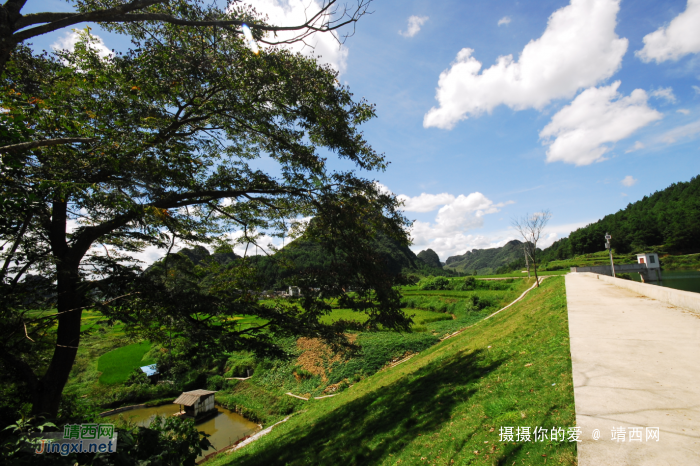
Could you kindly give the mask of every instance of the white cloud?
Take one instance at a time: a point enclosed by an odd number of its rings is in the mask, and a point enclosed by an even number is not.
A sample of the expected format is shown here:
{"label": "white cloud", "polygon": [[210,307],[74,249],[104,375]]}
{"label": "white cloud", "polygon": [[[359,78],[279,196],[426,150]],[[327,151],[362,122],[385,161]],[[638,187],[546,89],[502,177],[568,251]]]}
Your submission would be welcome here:
{"label": "white cloud", "polygon": [[658,63],[668,60],[677,60],[685,55],[700,52],[700,33],[698,33],[698,25],[700,25],[700,0],[688,0],[686,10],[673,19],[668,25],[660,28],[644,37],[644,47],[635,53],[642,61],[647,62],[654,60]]}
{"label": "white cloud", "polygon": [[666,88],[659,88],[650,92],[649,96],[653,97],[666,100],[670,103],[675,103],[677,100],[675,96],[671,87]]}
{"label": "white cloud", "polygon": [[[481,193],[475,192],[466,196],[462,194],[456,197],[445,193],[438,195],[434,198],[423,197],[424,204],[419,207],[432,205],[427,201],[430,199],[435,201],[438,196],[443,196],[445,200],[450,199],[438,212],[433,223],[420,221],[415,221],[411,232],[414,242],[414,247],[418,250],[432,248],[442,257],[448,254],[455,254],[457,250],[464,249],[466,245],[474,243],[479,237],[466,234],[470,230],[483,226],[483,216],[499,212],[502,207],[513,202],[496,204]],[[420,200],[423,195],[408,199]],[[419,205],[417,200],[415,205]]]}
{"label": "white cloud", "polygon": [[[51,48],[56,51],[65,50],[70,52],[74,51],[76,45],[85,35],[85,30],[73,29],[67,32],[55,42],[51,44]],[[89,47],[94,50],[103,58],[107,58],[112,56],[112,51],[105,46],[103,40],[97,35],[91,32],[92,40]]]}
{"label": "white cloud", "polygon": [[633,178],[633,176],[629,175],[627,176],[621,180],[621,184],[627,187],[630,187],[634,185],[638,182],[638,179]]}
{"label": "white cloud", "polygon": [[[328,64],[341,74],[346,71],[347,66],[348,48],[337,41],[338,35],[335,31],[334,32],[316,33],[305,39],[305,43],[301,42],[291,44],[279,45],[294,52],[300,52],[307,56],[316,58],[320,64]],[[269,24],[284,26],[291,26],[303,24],[312,16],[321,9],[321,4],[316,0],[258,0],[254,2],[248,1],[250,5],[254,7],[257,12],[268,17]],[[288,40],[299,35],[300,31],[279,31],[275,37],[271,32],[266,38],[269,42]]]}
{"label": "white cloud", "polygon": [[455,201],[455,196],[447,193],[435,194],[430,194],[422,193],[421,195],[413,197],[402,195],[397,196],[399,200],[404,201],[404,206],[402,210],[409,212],[427,212],[432,211],[443,205],[449,204]]}
{"label": "white cloud", "polygon": [[638,141],[636,141],[634,145],[629,149],[624,152],[626,153],[630,153],[644,148],[645,146],[642,142]]}
{"label": "white cloud", "polygon": [[422,26],[430,17],[424,16],[422,17],[413,15],[409,17],[407,26],[407,30],[405,32],[399,31],[399,34],[405,37],[412,37],[416,35],[420,30]]}
{"label": "white cloud", "polygon": [[686,109],[679,109],[678,108],[677,113],[680,113],[684,115],[688,115],[690,114],[690,110]]}
{"label": "white cloud", "polygon": [[641,89],[636,89],[627,97],[622,97],[616,92],[621,82],[617,81],[609,86],[588,89],[579,94],[574,101],[554,115],[551,121],[540,133],[543,143],[549,145],[547,152],[547,162],[561,161],[581,166],[604,160],[603,155],[611,148],[605,144],[617,142],[630,136],[637,130],[662,117],[661,113],[647,106],[647,93]]}
{"label": "white cloud", "polygon": [[694,91],[698,94],[700,94],[700,86],[693,85],[692,87]]}
{"label": "white cloud", "polygon": [[659,137],[660,141],[669,144],[675,143],[677,140],[682,139],[695,137],[700,131],[700,120],[672,129],[663,134]]}
{"label": "white cloud", "polygon": [[450,68],[440,74],[436,95],[440,107],[433,107],[424,117],[424,127],[436,127],[451,130],[458,121],[492,111],[497,106],[503,104],[515,110],[530,108],[540,109],[556,98],[572,98],[578,90],[595,85],[599,82],[612,76],[619,68],[629,40],[617,36],[615,32],[616,20],[619,4],[619,0],[571,0],[571,4],[554,12],[549,19],[547,28],[541,37],[528,43],[516,62],[512,55],[500,56],[494,65],[481,72],[482,64],[472,56],[474,49],[464,47],[457,55]]}
{"label": "white cloud", "polygon": [[[467,234],[463,233],[456,234],[450,237],[437,238],[432,243],[424,242],[419,244],[415,241],[412,248],[416,253],[429,247],[437,253],[442,261],[445,261],[448,257],[456,255],[461,255],[473,249],[481,249],[503,247],[506,243],[515,239],[522,241],[524,240],[511,228],[508,229],[480,235]],[[540,240],[537,247],[543,249],[550,246],[557,240],[567,236],[573,231],[583,227],[591,223],[591,221],[559,225],[551,225],[546,227]]]}
{"label": "white cloud", "polygon": [[511,22],[511,18],[508,16],[504,16],[499,20],[497,25],[499,26],[503,25],[507,25]]}

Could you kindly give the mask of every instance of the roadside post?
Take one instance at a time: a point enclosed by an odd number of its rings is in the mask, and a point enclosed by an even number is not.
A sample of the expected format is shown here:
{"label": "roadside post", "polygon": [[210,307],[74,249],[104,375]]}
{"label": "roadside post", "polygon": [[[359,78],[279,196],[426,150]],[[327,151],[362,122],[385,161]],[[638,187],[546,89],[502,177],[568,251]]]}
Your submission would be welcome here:
{"label": "roadside post", "polygon": [[605,246],[607,250],[608,248],[610,260],[611,265],[612,277],[615,278],[615,273],[613,259],[611,246],[610,242],[611,238],[611,235],[610,235],[606,232],[605,238],[606,240]]}

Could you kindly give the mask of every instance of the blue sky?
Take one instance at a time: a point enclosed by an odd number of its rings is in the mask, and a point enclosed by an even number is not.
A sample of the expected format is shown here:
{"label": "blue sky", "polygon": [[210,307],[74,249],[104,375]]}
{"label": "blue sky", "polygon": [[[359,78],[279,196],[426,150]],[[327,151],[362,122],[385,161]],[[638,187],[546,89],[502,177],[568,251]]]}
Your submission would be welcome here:
{"label": "blue sky", "polygon": [[[317,38],[315,53],[341,72],[340,79],[356,96],[377,104],[377,118],[363,127],[369,143],[392,162],[387,172],[372,175],[377,181],[406,201],[406,216],[416,221],[413,232],[415,252],[432,247],[442,260],[470,249],[499,246],[517,237],[510,227],[511,218],[548,208],[552,213],[546,244],[673,183],[688,180],[700,172],[700,1],[637,1],[591,0],[520,2],[506,1],[373,1],[370,14],[361,19],[354,34],[340,49],[330,36]],[[294,23],[301,13],[299,0],[263,0],[251,3],[277,23]],[[66,30],[34,39],[35,49],[48,48],[70,38]],[[108,48],[124,48],[124,38],[94,28]],[[42,11],[66,10],[66,2],[40,2]]]}

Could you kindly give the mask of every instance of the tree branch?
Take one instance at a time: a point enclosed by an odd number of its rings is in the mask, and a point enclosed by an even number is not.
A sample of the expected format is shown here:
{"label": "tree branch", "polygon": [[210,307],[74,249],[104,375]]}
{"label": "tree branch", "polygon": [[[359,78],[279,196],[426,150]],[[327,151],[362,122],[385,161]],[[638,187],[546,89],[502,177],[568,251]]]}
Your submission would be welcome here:
{"label": "tree branch", "polygon": [[0,146],[0,151],[12,151],[21,150],[60,145],[79,142],[80,143],[88,143],[97,141],[97,138],[58,138],[54,139],[50,139],[20,143],[4,146]]}

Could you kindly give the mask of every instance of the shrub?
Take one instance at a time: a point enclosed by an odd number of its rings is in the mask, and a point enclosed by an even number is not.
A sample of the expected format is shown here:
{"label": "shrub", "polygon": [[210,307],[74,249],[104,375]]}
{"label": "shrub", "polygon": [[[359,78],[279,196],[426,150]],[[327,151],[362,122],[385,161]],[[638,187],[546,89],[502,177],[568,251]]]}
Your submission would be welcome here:
{"label": "shrub", "polygon": [[127,379],[123,385],[129,386],[138,385],[146,385],[150,384],[150,380],[149,380],[147,375],[139,368],[133,370],[129,375]]}
{"label": "shrub", "polygon": [[418,284],[420,290],[448,290],[450,287],[450,281],[446,278],[441,276],[435,277],[430,276],[420,280]]}
{"label": "shrub", "polygon": [[457,281],[456,282],[453,290],[462,291],[471,291],[477,289],[477,280],[473,277],[467,277],[463,282]]}
{"label": "shrub", "polygon": [[247,352],[236,352],[229,357],[225,364],[225,377],[248,377],[248,372],[252,373],[255,369],[257,365],[257,361],[253,353]]}
{"label": "shrub", "polygon": [[220,375],[211,376],[207,379],[207,383],[206,385],[208,390],[215,391],[221,390],[223,387],[225,382],[225,378]]}

